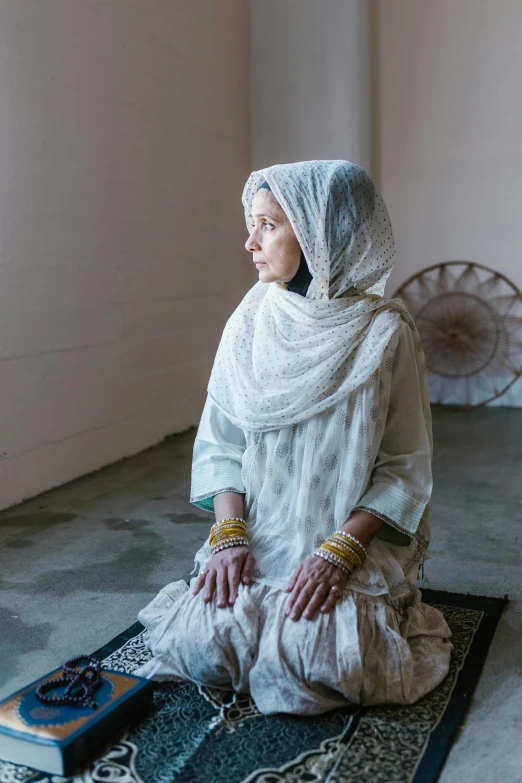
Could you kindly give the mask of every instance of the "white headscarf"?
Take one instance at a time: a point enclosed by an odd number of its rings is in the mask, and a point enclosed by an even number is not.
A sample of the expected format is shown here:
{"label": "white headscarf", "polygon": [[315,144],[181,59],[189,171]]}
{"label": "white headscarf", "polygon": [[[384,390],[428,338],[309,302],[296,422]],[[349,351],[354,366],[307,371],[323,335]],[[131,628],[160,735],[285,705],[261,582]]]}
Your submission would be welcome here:
{"label": "white headscarf", "polygon": [[216,356],[208,387],[209,395],[232,423],[245,430],[257,432],[282,428],[307,419],[335,404],[365,382],[379,366],[386,348],[402,317],[414,328],[408,313],[399,300],[383,300],[384,287],[395,260],[394,240],[387,209],[369,176],[359,166],[347,161],[309,161],[300,163],[278,165],[251,173],[242,195],[248,229],[253,228],[252,201],[261,184],[266,181],[289,219],[304,254],[313,278],[305,298],[275,283],[258,283],[250,290],[227,322]]}

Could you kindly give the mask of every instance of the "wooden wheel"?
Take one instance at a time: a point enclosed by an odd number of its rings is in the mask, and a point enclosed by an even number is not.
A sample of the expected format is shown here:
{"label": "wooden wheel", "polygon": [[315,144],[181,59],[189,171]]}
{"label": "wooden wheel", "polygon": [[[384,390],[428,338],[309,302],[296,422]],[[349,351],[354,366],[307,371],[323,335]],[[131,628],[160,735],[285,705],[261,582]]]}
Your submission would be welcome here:
{"label": "wooden wheel", "polygon": [[450,261],[428,267],[407,280],[393,295],[404,302],[417,326],[423,343],[429,375],[430,396],[434,405],[468,409],[485,405],[505,393],[522,374],[522,293],[508,278],[496,271],[470,261]]}

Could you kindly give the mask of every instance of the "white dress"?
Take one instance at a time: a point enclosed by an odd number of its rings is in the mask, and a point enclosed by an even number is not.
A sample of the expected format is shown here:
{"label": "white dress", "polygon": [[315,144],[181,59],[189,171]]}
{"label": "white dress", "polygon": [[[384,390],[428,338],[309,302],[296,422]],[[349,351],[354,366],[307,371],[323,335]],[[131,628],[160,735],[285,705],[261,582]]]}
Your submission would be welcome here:
{"label": "white dress", "polygon": [[[198,684],[250,693],[262,713],[280,712],[314,714],[347,704],[412,703],[434,688],[448,672],[451,645],[449,629],[440,611],[422,603],[415,585],[429,542],[428,503],[432,487],[430,449],[414,357],[415,346],[410,328],[403,322],[388,346],[378,370],[367,382],[366,395],[355,392],[338,404],[293,427],[258,433],[246,432],[233,425],[208,397],[194,444],[191,502],[213,512],[213,495],[226,491],[243,492],[251,550],[257,560],[253,583],[249,587],[241,586],[235,606],[218,609],[213,601],[207,604],[181,580],[167,585],[138,616],[147,629],[147,642],[155,657],[137,672],[148,677],[192,680]],[[350,577],[347,590],[331,614],[294,622],[284,615],[288,595],[284,590],[296,565],[311,554],[319,544],[341,526],[355,508],[368,509],[386,522],[368,548],[368,558]],[[207,541],[196,555],[196,566],[202,570],[211,554]],[[322,452],[323,471],[310,475],[311,453]],[[360,443],[370,443],[361,454]]]}

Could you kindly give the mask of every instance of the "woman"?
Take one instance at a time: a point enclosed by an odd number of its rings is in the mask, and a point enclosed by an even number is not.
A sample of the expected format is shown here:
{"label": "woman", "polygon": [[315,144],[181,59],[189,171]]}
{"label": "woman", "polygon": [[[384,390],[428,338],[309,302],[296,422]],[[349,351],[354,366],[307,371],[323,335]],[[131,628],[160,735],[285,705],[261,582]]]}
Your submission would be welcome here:
{"label": "woman", "polygon": [[412,703],[436,686],[449,671],[450,631],[439,611],[422,603],[415,584],[429,541],[428,503],[431,491],[431,419],[422,346],[413,322],[400,301],[381,298],[394,261],[394,241],[386,208],[367,173],[348,161],[311,161],[268,168],[250,175],[242,197],[250,234],[246,244],[260,277],[227,322],[214,364],[193,454],[191,502],[217,515],[208,540],[196,555],[197,578],[170,584],[139,614],[153,658],[138,671],[143,676],[189,680],[199,684],[250,693],[260,711],[314,714],[348,704]]}

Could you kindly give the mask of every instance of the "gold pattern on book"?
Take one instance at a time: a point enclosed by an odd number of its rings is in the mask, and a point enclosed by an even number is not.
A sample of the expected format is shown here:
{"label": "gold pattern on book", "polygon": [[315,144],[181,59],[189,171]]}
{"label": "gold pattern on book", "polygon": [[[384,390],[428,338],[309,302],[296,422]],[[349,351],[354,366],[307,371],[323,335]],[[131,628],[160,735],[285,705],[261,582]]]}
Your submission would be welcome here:
{"label": "gold pattern on book", "polygon": [[[30,685],[7,702],[0,709],[0,724],[14,731],[28,733],[38,737],[50,739],[64,739],[92,719],[93,715],[101,714],[111,707],[112,703],[128,691],[136,687],[136,679],[116,672],[102,670],[102,676],[110,681],[113,685],[113,690],[107,701],[96,710],[80,717],[58,725],[41,724],[37,726],[28,723],[19,715],[19,708],[24,696],[27,691],[34,689],[40,681],[47,679],[49,675]],[[53,678],[63,676],[63,670],[51,673]]]}

